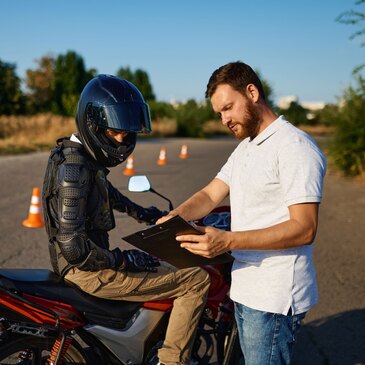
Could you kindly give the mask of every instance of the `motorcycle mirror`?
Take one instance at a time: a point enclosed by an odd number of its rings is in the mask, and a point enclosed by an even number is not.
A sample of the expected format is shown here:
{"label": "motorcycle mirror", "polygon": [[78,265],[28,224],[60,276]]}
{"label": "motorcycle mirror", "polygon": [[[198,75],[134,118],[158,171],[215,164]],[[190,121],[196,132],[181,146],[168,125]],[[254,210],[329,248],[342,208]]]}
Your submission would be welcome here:
{"label": "motorcycle mirror", "polygon": [[150,191],[151,187],[151,185],[149,179],[148,180],[147,176],[141,175],[137,176],[134,176],[130,177],[128,185],[128,190],[132,192],[143,192]]}
{"label": "motorcycle mirror", "polygon": [[164,199],[168,201],[169,205],[169,210],[173,210],[173,205],[171,201],[167,198],[156,191],[152,188],[149,179],[144,175],[137,175],[135,176],[131,176],[129,179],[128,186],[128,190],[132,192],[145,192],[149,191],[154,193]]}

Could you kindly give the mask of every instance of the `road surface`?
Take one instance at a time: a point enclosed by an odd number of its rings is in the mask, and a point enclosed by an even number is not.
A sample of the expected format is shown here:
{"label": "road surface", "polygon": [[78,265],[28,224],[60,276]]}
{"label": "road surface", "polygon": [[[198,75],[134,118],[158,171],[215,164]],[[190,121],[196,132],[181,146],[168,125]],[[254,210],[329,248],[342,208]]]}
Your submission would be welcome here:
{"label": "road surface", "polygon": [[[365,188],[352,180],[346,180],[330,169],[325,180],[324,198],[320,210],[320,223],[315,245],[315,261],[318,277],[320,301],[307,315],[303,328],[299,335],[294,364],[301,365],[346,364],[365,364]],[[22,226],[22,221],[27,218],[33,187],[41,187],[48,153],[35,153],[26,155],[0,157],[0,233],[0,266],[10,268],[50,268],[45,230],[41,228],[31,229]],[[231,137],[211,140],[179,139],[158,139],[139,141],[134,154],[134,168],[137,174],[144,174],[149,177],[154,189],[170,198],[175,206],[211,180],[237,144]],[[125,164],[112,169],[110,179],[114,185],[133,200],[144,206],[155,205],[163,209],[168,209],[168,203],[152,193],[131,193],[127,191],[128,178],[122,174]],[[142,227],[128,216],[116,212],[117,228],[111,233],[110,238],[113,247],[126,245],[120,238]],[[156,164],[161,147],[166,147],[167,157],[167,164],[161,167]],[[188,158],[183,161],[178,157],[183,143],[188,144]]]}

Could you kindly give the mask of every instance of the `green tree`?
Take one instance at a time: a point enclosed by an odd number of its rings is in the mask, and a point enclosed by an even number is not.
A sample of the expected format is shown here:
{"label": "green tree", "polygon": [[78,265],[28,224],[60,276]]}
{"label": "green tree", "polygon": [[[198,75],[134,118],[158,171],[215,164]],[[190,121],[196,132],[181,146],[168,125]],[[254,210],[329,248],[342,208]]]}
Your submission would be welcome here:
{"label": "green tree", "polygon": [[[356,85],[350,86],[344,91],[338,112],[333,114],[332,118],[335,129],[334,137],[330,147],[330,153],[333,158],[336,165],[348,175],[357,175],[365,171],[365,125],[364,121],[365,109],[365,79],[361,76],[360,71],[365,67],[365,63],[356,67],[353,71]],[[355,25],[361,25],[365,20],[365,13],[360,11],[351,10],[341,14],[337,19],[340,23]],[[351,39],[365,34],[365,29],[363,25],[359,30],[352,35]],[[354,3],[358,6],[364,6],[365,0],[361,0]],[[361,46],[365,45],[364,41]]]}
{"label": "green tree", "polygon": [[295,125],[302,125],[309,124],[309,121],[307,117],[309,110],[303,107],[298,103],[296,101],[292,101],[287,109],[278,109],[278,114],[283,114],[289,121]]}
{"label": "green tree", "polygon": [[323,109],[318,110],[314,112],[317,123],[321,125],[332,126],[336,115],[340,112],[340,109],[338,105],[334,104],[326,104]]}
{"label": "green tree", "polygon": [[46,55],[37,61],[38,67],[35,71],[30,69],[26,70],[26,85],[29,91],[27,97],[28,111],[32,113],[37,112],[46,112],[52,110],[52,104],[55,96],[54,89],[54,67],[55,59],[50,55]]}
{"label": "green tree", "polygon": [[64,55],[60,55],[55,59],[54,78],[55,101],[53,109],[56,113],[72,116],[75,114],[78,100],[81,92],[86,84],[95,74],[95,70],[86,71],[83,58],[74,51],[69,51]]}
{"label": "green tree", "polygon": [[143,96],[146,101],[151,101],[155,100],[155,96],[153,92],[153,88],[148,76],[147,72],[141,69],[138,69],[134,72],[128,67],[118,69],[117,76],[118,76],[131,82],[139,89]]}
{"label": "green tree", "polygon": [[195,100],[191,99],[186,102],[187,103],[182,104],[177,108],[176,113],[177,135],[181,137],[204,137],[204,133],[203,128],[205,123],[213,118],[215,114],[210,104],[210,103],[205,102],[199,105]]}
{"label": "green tree", "polygon": [[357,79],[357,87],[350,86],[345,92],[338,112],[333,114],[332,118],[335,128],[335,132],[333,140],[330,146],[330,152],[336,165],[348,175],[357,175],[365,171],[365,125],[364,121],[365,109],[365,80],[359,76]]}
{"label": "green tree", "polygon": [[[350,36],[350,39],[355,39],[353,38],[364,36],[365,34],[365,27],[361,24],[364,24],[365,20],[365,13],[360,11],[355,10],[351,9],[353,10],[346,11],[342,13],[337,17],[337,21],[343,24],[358,25],[362,25],[361,28]],[[364,62],[363,64],[356,66],[353,71],[354,75],[358,74],[365,66]],[[355,6],[360,6],[360,7],[365,5],[365,0],[359,0],[355,2]],[[365,46],[365,40],[360,44],[361,48]]]}
{"label": "green tree", "polygon": [[[362,27],[350,36],[350,39],[355,39],[353,38],[364,36],[365,34],[365,28],[363,25],[365,21],[365,12],[364,14],[365,9],[362,11],[355,10],[351,9],[353,10],[346,11],[342,13],[338,16],[336,20],[341,23],[345,24],[354,25],[359,25]],[[365,66],[365,64],[362,64],[355,67],[353,71],[354,75],[358,74]],[[360,6],[360,7],[365,5],[365,0],[359,0],[355,2],[355,6]],[[361,47],[365,47],[365,41],[361,42]]]}
{"label": "green tree", "polygon": [[153,100],[148,102],[150,108],[151,118],[153,120],[158,120],[162,118],[174,118],[175,114],[175,111],[173,107],[170,103],[162,102],[158,102]]}
{"label": "green tree", "polygon": [[150,84],[148,73],[140,69],[135,70],[134,78],[135,84],[139,89],[144,97],[146,101],[155,100],[155,95],[154,95],[151,83]]}
{"label": "green tree", "polygon": [[133,83],[134,83],[134,74],[128,66],[124,68],[120,68],[117,73],[117,76],[127,80]]}
{"label": "green tree", "polygon": [[5,115],[18,114],[24,111],[24,98],[23,94],[21,90],[21,80],[16,74],[15,70],[16,68],[15,64],[7,63],[0,60],[0,115]]}

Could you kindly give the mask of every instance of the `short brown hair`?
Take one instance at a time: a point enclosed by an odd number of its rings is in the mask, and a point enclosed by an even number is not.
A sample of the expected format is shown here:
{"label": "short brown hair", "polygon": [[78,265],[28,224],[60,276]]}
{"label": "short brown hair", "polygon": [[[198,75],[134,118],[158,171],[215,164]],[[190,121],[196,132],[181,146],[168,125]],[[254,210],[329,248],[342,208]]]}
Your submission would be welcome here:
{"label": "short brown hair", "polygon": [[227,84],[245,96],[245,90],[248,84],[252,84],[255,85],[259,92],[261,97],[265,100],[265,96],[262,84],[259,78],[252,68],[248,65],[240,61],[232,62],[222,66],[213,72],[208,82],[206,91],[205,96],[209,99],[213,95],[219,85],[223,84]]}

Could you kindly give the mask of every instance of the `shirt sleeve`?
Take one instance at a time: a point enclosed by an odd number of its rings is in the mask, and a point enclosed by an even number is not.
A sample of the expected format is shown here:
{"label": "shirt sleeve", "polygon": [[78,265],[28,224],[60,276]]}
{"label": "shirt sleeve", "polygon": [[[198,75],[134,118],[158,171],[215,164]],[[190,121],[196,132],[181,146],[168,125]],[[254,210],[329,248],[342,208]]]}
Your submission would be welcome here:
{"label": "shirt sleeve", "polygon": [[284,199],[287,206],[296,204],[313,202],[318,204],[322,198],[323,181],[326,171],[326,160],[323,154],[314,142],[300,139],[292,142],[283,147],[279,153],[279,168],[280,180],[282,187]]}
{"label": "shirt sleeve", "polygon": [[234,164],[235,157],[241,144],[237,146],[221,169],[215,177],[219,179],[229,186],[230,186],[231,177],[232,173],[232,169]]}

